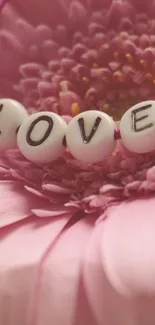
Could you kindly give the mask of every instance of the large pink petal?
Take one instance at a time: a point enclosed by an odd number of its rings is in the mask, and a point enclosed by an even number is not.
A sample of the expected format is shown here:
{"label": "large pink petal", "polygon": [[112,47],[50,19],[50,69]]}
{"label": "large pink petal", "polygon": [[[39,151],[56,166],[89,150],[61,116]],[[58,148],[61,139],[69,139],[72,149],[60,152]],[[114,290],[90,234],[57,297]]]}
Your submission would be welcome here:
{"label": "large pink petal", "polygon": [[[38,312],[35,325],[40,325],[44,324],[49,325],[53,324],[56,325],[71,325],[75,324],[77,305],[77,300],[79,292],[81,269],[84,257],[84,252],[89,238],[92,232],[94,221],[91,217],[84,218],[68,229],[64,233],[51,251],[44,263],[44,270],[41,279],[42,286],[40,291],[38,308]],[[83,325],[80,322],[79,325]]]}
{"label": "large pink petal", "polygon": [[26,191],[22,188],[23,187],[12,181],[1,181],[0,184],[0,228],[12,223],[19,221],[26,218],[32,214],[31,209],[31,207]]}
{"label": "large pink petal", "polygon": [[86,253],[84,268],[84,283],[88,299],[93,313],[98,325],[116,325],[125,324],[136,325],[132,311],[131,305],[130,301],[122,297],[116,292],[114,288],[109,282],[104,271],[101,258],[100,251],[100,244],[101,240],[104,236],[104,220],[103,223],[98,224],[95,229],[91,238],[88,243],[88,249]]}
{"label": "large pink petal", "polygon": [[[43,211],[41,212],[46,211],[50,207],[52,209],[48,201],[44,199],[44,197],[39,198],[31,193],[29,194],[20,182],[16,181],[0,181],[0,228],[19,221],[24,219],[32,215],[33,215],[33,211],[39,211]],[[63,210],[63,214],[66,214],[67,209]],[[52,215],[52,211],[51,212],[51,217]],[[62,214],[61,210],[60,213]],[[53,214],[54,216],[54,211]],[[55,214],[56,216],[56,211]]]}
{"label": "large pink petal", "polygon": [[100,242],[100,245],[102,253],[102,262],[107,276],[110,282],[120,294],[133,299],[133,307],[135,314],[136,325],[142,325],[155,324],[155,315],[154,311],[155,299],[155,198],[148,198],[129,202],[125,202],[114,208],[108,210],[108,217],[105,222],[104,229],[104,234]]}
{"label": "large pink petal", "polygon": [[75,318],[76,320],[74,324],[75,325],[88,325],[86,324],[93,325],[97,325],[97,323],[94,317],[91,306],[89,303],[86,293],[86,292],[83,279],[83,273],[80,280],[80,281],[78,297],[77,298],[77,305],[76,314]]}
{"label": "large pink petal", "polygon": [[38,291],[39,284],[38,282],[40,271],[40,263],[42,259],[65,225],[70,217],[66,216],[53,220],[51,222],[43,220],[39,221],[38,218],[34,218],[20,222],[19,224],[8,227],[0,230],[0,324],[11,325],[28,325],[32,324],[35,307]]}
{"label": "large pink petal", "polygon": [[[7,6],[11,7],[16,10],[19,16],[20,16],[26,19],[30,22],[34,24],[37,24],[41,22],[54,26],[57,24],[61,24],[63,21],[63,23],[67,21],[67,6],[66,8],[67,1],[63,0],[56,0],[58,1],[52,0],[41,1],[35,0],[22,1],[18,0],[10,0],[8,4],[4,5],[7,7]],[[70,1],[68,0],[68,4]]]}

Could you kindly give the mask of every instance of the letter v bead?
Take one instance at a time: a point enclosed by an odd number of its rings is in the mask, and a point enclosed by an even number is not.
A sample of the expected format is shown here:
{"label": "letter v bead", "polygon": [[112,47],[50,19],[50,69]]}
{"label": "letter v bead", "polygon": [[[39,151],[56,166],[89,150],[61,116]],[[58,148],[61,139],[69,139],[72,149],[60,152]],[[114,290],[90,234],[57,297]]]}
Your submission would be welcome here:
{"label": "letter v bead", "polygon": [[114,138],[114,133],[116,125],[112,118],[105,113],[99,111],[91,110],[93,111],[88,111],[81,113],[73,118],[69,123],[67,128],[66,137],[66,141],[68,148],[73,156],[77,159],[87,163],[96,163],[101,161],[104,159],[114,150],[116,142]]}
{"label": "letter v bead", "polygon": [[78,122],[82,138],[84,143],[90,143],[91,140],[95,134],[102,120],[101,117],[97,117],[95,121],[91,131],[89,135],[87,137],[85,130],[85,123],[83,118],[79,118]]}

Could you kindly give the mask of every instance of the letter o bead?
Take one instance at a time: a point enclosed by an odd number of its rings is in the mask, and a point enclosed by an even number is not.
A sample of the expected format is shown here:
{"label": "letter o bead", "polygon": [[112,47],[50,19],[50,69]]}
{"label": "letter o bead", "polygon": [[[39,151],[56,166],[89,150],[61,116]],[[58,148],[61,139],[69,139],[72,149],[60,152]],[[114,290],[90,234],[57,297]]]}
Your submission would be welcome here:
{"label": "letter o bead", "polygon": [[27,111],[23,105],[16,101],[8,98],[4,98],[6,99],[0,99],[0,151],[2,151],[15,148],[17,145],[17,133],[18,129],[22,123],[28,116],[28,115]]}
{"label": "letter o bead", "polygon": [[69,123],[67,128],[66,137],[67,146],[74,157],[79,160],[88,163],[96,163],[101,161],[113,151],[115,147],[114,132],[115,128],[115,124],[112,118],[103,112],[93,110],[91,111],[87,111],[80,114],[74,117]]}
{"label": "letter o bead", "polygon": [[63,142],[67,127],[66,122],[58,115],[54,113],[50,112],[41,112],[33,114],[28,118],[24,122],[21,126],[18,132],[17,138],[17,142],[19,149],[25,158],[33,162],[38,163],[48,163],[52,161],[57,159],[63,152],[65,148],[64,147]]}
{"label": "letter o bead", "polygon": [[124,145],[129,151],[137,153],[147,153],[152,151],[155,150],[155,101],[146,101],[137,104],[130,108],[123,116],[120,122],[120,130],[122,141]]}

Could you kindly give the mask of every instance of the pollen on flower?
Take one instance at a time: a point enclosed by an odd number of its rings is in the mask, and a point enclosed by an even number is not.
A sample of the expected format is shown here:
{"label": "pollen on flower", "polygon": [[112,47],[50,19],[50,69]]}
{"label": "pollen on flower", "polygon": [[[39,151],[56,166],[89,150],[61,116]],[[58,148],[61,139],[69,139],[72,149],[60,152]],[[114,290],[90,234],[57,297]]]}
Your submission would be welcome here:
{"label": "pollen on flower", "polygon": [[133,56],[129,53],[125,54],[125,55],[129,63],[133,63]]}
{"label": "pollen on flower", "polygon": [[124,80],[123,75],[121,71],[116,71],[115,73],[114,71],[114,75],[113,73],[114,77],[117,77],[120,82],[123,82]]}
{"label": "pollen on flower", "polygon": [[119,53],[118,52],[114,52],[113,55],[115,59],[118,59],[119,57]]}
{"label": "pollen on flower", "polygon": [[146,76],[147,79],[151,81],[153,80],[153,75],[151,73],[147,73]]}
{"label": "pollen on flower", "polygon": [[90,50],[89,53],[89,55],[95,58],[99,57],[98,56],[98,54],[96,50]]}
{"label": "pollen on flower", "polygon": [[101,79],[106,82],[109,81],[108,77],[107,76],[103,76]]}
{"label": "pollen on flower", "polygon": [[115,73],[114,71],[114,76],[116,76],[121,77],[122,75],[121,71],[116,71]]}
{"label": "pollen on flower", "polygon": [[73,117],[79,114],[80,112],[80,107],[78,103],[76,102],[77,103],[72,103],[71,106],[71,114]]}
{"label": "pollen on flower", "polygon": [[94,68],[98,68],[98,64],[97,63],[93,63],[92,67]]}
{"label": "pollen on flower", "polygon": [[82,76],[82,81],[87,82],[88,82],[89,79],[88,78],[84,76],[83,78]]}
{"label": "pollen on flower", "polygon": [[102,110],[104,111],[108,111],[110,107],[110,104],[106,103],[102,106]]}
{"label": "pollen on flower", "polygon": [[147,67],[147,63],[146,60],[140,60],[140,64],[145,68]]}

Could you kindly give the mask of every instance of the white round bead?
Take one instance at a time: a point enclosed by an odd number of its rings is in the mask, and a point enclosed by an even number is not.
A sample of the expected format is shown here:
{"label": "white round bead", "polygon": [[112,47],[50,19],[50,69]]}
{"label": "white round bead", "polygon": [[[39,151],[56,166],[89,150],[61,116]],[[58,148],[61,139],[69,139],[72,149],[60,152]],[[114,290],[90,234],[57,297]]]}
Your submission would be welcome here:
{"label": "white round bead", "polygon": [[8,149],[15,148],[17,144],[17,133],[18,129],[23,121],[27,118],[28,114],[25,108],[21,104],[14,100],[10,99],[0,99],[0,151],[6,150]]}
{"label": "white round bead", "polygon": [[120,122],[120,131],[122,140],[125,147],[130,151],[137,153],[146,153],[155,150],[155,101],[146,101],[137,104],[129,109],[123,116]]}
{"label": "white round bead", "polygon": [[65,148],[63,144],[63,140],[66,132],[67,126],[66,122],[58,115],[54,113],[50,112],[39,112],[41,113],[36,113],[28,117],[21,126],[18,132],[17,141],[19,149],[24,156],[29,160],[38,163],[48,163],[58,158],[63,152]]}
{"label": "white round bead", "polygon": [[95,111],[87,111],[80,114],[76,116],[69,122],[66,134],[66,139],[67,145],[70,151],[75,158],[84,162],[91,163],[96,163],[102,160],[113,151],[115,147],[114,132],[115,128],[115,124],[112,118],[106,114],[99,111]]}

